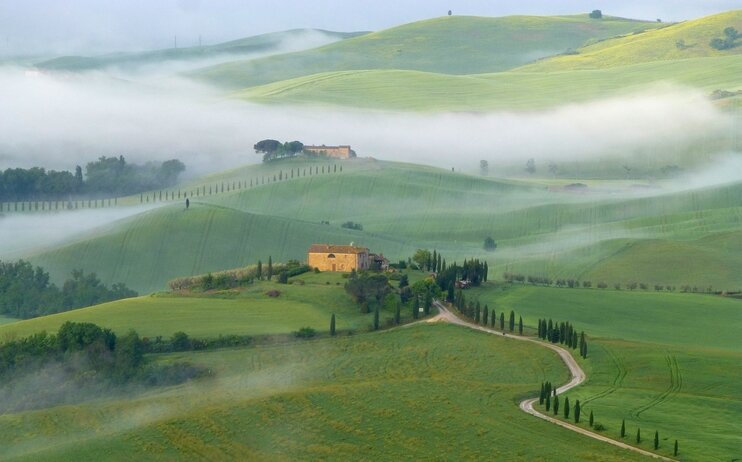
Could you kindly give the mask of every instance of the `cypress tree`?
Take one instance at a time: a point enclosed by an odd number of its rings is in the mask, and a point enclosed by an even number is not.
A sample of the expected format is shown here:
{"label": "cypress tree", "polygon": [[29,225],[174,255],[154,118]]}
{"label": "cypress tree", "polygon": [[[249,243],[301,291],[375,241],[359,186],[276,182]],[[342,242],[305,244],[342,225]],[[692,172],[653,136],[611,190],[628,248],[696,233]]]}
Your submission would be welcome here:
{"label": "cypress tree", "polygon": [[641,437],[640,428],[637,428],[636,439],[636,443],[639,444],[641,443]]}
{"label": "cypress tree", "polygon": [[654,449],[657,450],[658,450],[659,446],[659,438],[658,431],[655,431],[654,440]]}
{"label": "cypress tree", "polygon": [[519,320],[518,325],[519,335],[523,336],[523,323],[522,316],[519,316]]}
{"label": "cypress tree", "polygon": [[269,257],[267,269],[266,278],[270,281],[272,277],[273,270],[272,265],[272,258],[270,255]]}
{"label": "cypress tree", "polygon": [[678,442],[676,439],[674,443],[674,448],[673,455],[676,456],[678,455]]}
{"label": "cypress tree", "polygon": [[378,330],[379,328],[379,308],[378,304],[375,308],[374,315],[374,320],[373,324],[374,326],[374,330]]}
{"label": "cypress tree", "polygon": [[438,257],[437,252],[438,251],[434,250],[432,255],[431,268],[433,272],[436,272],[437,268],[437,259]]}
{"label": "cypress tree", "polygon": [[437,271],[435,272],[439,272],[443,271],[442,264],[442,260],[440,252],[438,255],[437,266]]}
{"label": "cypress tree", "polygon": [[576,424],[579,424],[580,420],[581,407],[580,404],[579,400],[577,400],[574,407],[574,420]]}
{"label": "cypress tree", "polygon": [[592,409],[589,416],[589,426],[592,427],[593,427],[594,421],[594,417]]}
{"label": "cypress tree", "polygon": [[554,415],[557,416],[559,411],[559,397],[556,395],[554,395],[553,408]]}
{"label": "cypress tree", "polygon": [[542,381],[539,397],[539,405],[543,405],[545,398],[545,385]]}
{"label": "cypress tree", "polygon": [[257,280],[261,280],[262,278],[262,262],[259,260],[258,260],[256,272],[256,278]]}
{"label": "cypress tree", "polygon": [[510,332],[513,332],[515,327],[515,315],[513,310],[511,310],[509,318],[509,328]]}
{"label": "cypress tree", "polygon": [[547,412],[550,410],[551,404],[551,395],[549,394],[547,394],[546,399],[546,410]]}
{"label": "cypress tree", "polygon": [[500,330],[503,330],[504,332],[504,322],[505,324],[504,316],[504,312],[501,312],[500,315]]}
{"label": "cypress tree", "polygon": [[487,282],[488,278],[488,264],[485,260],[484,264],[483,275],[483,281],[486,282]]}
{"label": "cypress tree", "polygon": [[475,317],[475,323],[479,324],[481,319],[481,308],[480,303],[478,300],[476,304]]}
{"label": "cypress tree", "polygon": [[565,398],[564,409],[564,417],[565,419],[569,419],[570,413],[570,408],[569,397]]}
{"label": "cypress tree", "polygon": [[336,318],[334,312],[331,317],[330,326],[330,335],[333,336],[336,334]]}
{"label": "cypress tree", "polygon": [[491,321],[491,328],[493,328],[493,330],[496,326],[496,318],[497,320],[496,314],[494,308],[493,308],[490,315]]}
{"label": "cypress tree", "polygon": [[625,419],[622,419],[622,421],[620,433],[620,437],[623,438],[625,437]]}
{"label": "cypress tree", "polygon": [[396,305],[395,318],[395,324],[399,325],[401,322],[401,305],[398,300]]}
{"label": "cypress tree", "polygon": [[419,311],[419,297],[416,295],[414,295],[413,298],[412,311],[413,319],[418,319]]}

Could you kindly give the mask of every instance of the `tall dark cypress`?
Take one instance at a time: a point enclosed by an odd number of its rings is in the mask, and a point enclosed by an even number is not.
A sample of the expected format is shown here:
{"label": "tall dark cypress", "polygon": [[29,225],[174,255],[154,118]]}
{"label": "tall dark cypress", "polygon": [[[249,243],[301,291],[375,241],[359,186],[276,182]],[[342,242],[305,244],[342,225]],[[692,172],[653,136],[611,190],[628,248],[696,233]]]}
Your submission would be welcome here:
{"label": "tall dark cypress", "polygon": [[500,329],[504,331],[504,325],[505,321],[504,316],[504,312],[501,312],[500,315]]}
{"label": "tall dark cypress", "polygon": [[622,419],[622,421],[620,433],[620,437],[623,438],[625,437],[625,419]]}
{"label": "tall dark cypress", "polygon": [[497,318],[496,313],[494,307],[491,312],[491,328],[493,328],[493,330],[496,326],[496,322]]}
{"label": "tall dark cypress", "polygon": [[576,424],[579,424],[580,420],[581,409],[580,402],[581,401],[577,400],[574,407],[574,420]]}
{"label": "tall dark cypress", "polygon": [[674,448],[673,455],[676,456],[678,455],[678,440],[675,440],[674,444]]}
{"label": "tall dark cypress", "polygon": [[541,386],[539,398],[539,405],[543,405],[545,398],[545,385],[542,381]]}
{"label": "tall dark cypress", "polygon": [[515,325],[515,314],[513,310],[511,310],[509,318],[509,329],[512,333],[514,331]]}
{"label": "tall dark cypress", "polygon": [[523,336],[523,323],[522,316],[519,316],[519,320],[518,325],[519,335]]}
{"label": "tall dark cypress", "polygon": [[565,419],[569,419],[570,413],[570,405],[569,398],[567,397],[565,398],[564,409],[564,417]]}
{"label": "tall dark cypress", "polygon": [[486,327],[488,325],[489,321],[489,312],[488,307],[489,306],[485,305],[483,310],[482,317],[482,325]]}
{"label": "tall dark cypress", "polygon": [[640,428],[637,428],[636,439],[636,443],[639,444],[641,443],[641,437]]}
{"label": "tall dark cypress", "polygon": [[272,277],[273,270],[272,263],[272,258],[273,257],[269,256],[266,278],[270,281]]}
{"label": "tall dark cypress", "polygon": [[557,416],[559,411],[559,397],[556,395],[554,395],[553,406],[553,411],[555,416]]}
{"label": "tall dark cypress", "polygon": [[547,394],[545,402],[546,410],[547,412],[550,411],[551,403],[551,395],[549,394]]}
{"label": "tall dark cypress", "polygon": [[659,438],[658,431],[655,431],[654,440],[654,449],[657,450],[659,449]]}
{"label": "tall dark cypress", "polygon": [[594,415],[592,409],[589,416],[589,426],[592,427],[593,427],[594,423]]}
{"label": "tall dark cypress", "polygon": [[334,312],[331,317],[330,326],[330,335],[333,336],[336,334],[336,318]]}

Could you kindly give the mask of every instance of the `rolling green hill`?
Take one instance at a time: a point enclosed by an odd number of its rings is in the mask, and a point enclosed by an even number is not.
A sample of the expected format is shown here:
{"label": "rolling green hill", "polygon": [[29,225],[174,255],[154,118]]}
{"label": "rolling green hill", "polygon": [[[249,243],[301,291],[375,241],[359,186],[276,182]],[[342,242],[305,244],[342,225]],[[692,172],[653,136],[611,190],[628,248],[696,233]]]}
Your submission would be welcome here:
{"label": "rolling green hill", "polygon": [[177,61],[191,61],[222,57],[231,55],[235,60],[245,55],[260,53],[280,52],[287,42],[305,40],[309,34],[314,34],[325,38],[329,41],[346,39],[364,34],[363,32],[345,33],[311,29],[295,29],[286,31],[259,35],[213,45],[165,49],[139,52],[117,53],[89,57],[85,56],[65,56],[51,59],[37,63],[35,66],[41,69],[57,71],[80,71],[99,70],[115,66],[134,68],[144,65],[154,65]]}
{"label": "rolling green hill", "polygon": [[618,438],[622,419],[626,419],[627,441],[633,444],[637,426],[641,428],[645,448],[650,448],[654,431],[659,430],[662,450],[670,452],[676,438],[680,441],[680,460],[697,461],[729,461],[739,456],[742,445],[742,401],[736,390],[741,376],[737,365],[742,359],[742,345],[737,339],[742,323],[742,300],[704,295],[601,289],[563,289],[525,286],[491,287],[472,289],[466,296],[503,312],[515,310],[528,326],[537,326],[537,318],[551,318],[559,321],[568,320],[588,335],[589,359],[583,362],[588,378],[586,384],[566,394],[573,404],[578,398],[583,405],[582,416],[594,411],[596,422],[606,426],[605,435]]}
{"label": "rolling green hill", "polygon": [[702,18],[671,25],[663,28],[606,40],[581,48],[578,54],[555,57],[525,66],[518,70],[529,72],[549,72],[582,69],[594,69],[624,66],[628,63],[635,64],[646,62],[674,60],[685,60],[693,58],[731,56],[742,54],[742,38],[738,39],[736,47],[725,50],[714,49],[709,44],[712,39],[724,37],[723,30],[730,26],[742,31],[742,10],[735,10]]}
{"label": "rolling green hill", "polygon": [[410,111],[485,111],[497,109],[534,109],[625,95],[629,93],[649,93],[663,90],[662,84],[673,84],[697,89],[709,94],[718,89],[736,90],[742,87],[742,60],[737,56],[716,57],[650,62],[603,69],[587,70],[568,70],[549,72],[522,70],[488,74],[460,76],[401,70],[373,70],[320,73],[242,90],[234,93],[235,97],[270,104],[296,104],[322,106],[341,106]]}
{"label": "rolling green hill", "polygon": [[[0,457],[4,460],[172,460],[176,459],[241,460],[395,460],[474,459],[571,461],[576,460],[626,461],[643,460],[640,456],[569,432],[520,412],[515,402],[521,397],[534,394],[543,379],[558,383],[566,379],[566,369],[553,353],[545,349],[453,326],[422,325],[411,328],[280,346],[170,355],[157,360],[164,362],[184,360],[212,369],[216,377],[156,392],[134,395],[125,400],[105,400],[0,416]],[[547,444],[533,444],[534,433]]]}
{"label": "rolling green hill", "polygon": [[[407,258],[417,248],[435,248],[451,261],[477,256],[488,259],[494,276],[506,270],[528,274],[622,282],[685,285],[732,290],[742,287],[738,268],[742,262],[742,252],[734,245],[742,227],[742,210],[738,202],[742,185],[736,184],[642,198],[635,193],[571,195],[522,184],[460,174],[436,168],[386,162],[354,161],[342,172],[296,178],[216,195],[193,198],[190,210],[185,211],[180,203],[169,205],[114,224],[62,246],[29,256],[32,262],[49,270],[55,280],[64,280],[75,267],[96,272],[106,284],[121,281],[141,292],[160,290],[171,278],[248,265],[272,256],[275,261],[304,260],[307,247],[314,242],[359,243],[394,260]],[[482,251],[482,241],[490,235],[500,244],[494,254]],[[253,166],[226,173],[227,178],[251,178]],[[694,269],[683,264],[680,255],[707,264]],[[363,231],[344,229],[340,224],[349,221],[363,224]],[[307,165],[298,161],[280,164],[285,171]]]}
{"label": "rolling green hill", "polygon": [[513,68],[546,56],[550,56],[581,46],[590,39],[600,39],[662,26],[655,23],[615,18],[594,21],[585,16],[546,17],[518,16],[495,18],[458,16],[436,18],[404,25],[310,50],[249,61],[235,61],[200,70],[191,75],[197,79],[233,90],[324,72],[352,70],[386,69],[409,70],[460,75],[500,71]]}
{"label": "rolling green hill", "polygon": [[[211,339],[223,335],[263,335],[288,334],[309,326],[319,332],[328,333],[331,314],[336,314],[337,330],[366,330],[373,322],[373,314],[360,314],[358,306],[345,291],[343,286],[346,281],[338,274],[321,274],[307,273],[291,279],[292,285],[265,281],[253,284],[244,289],[206,293],[179,294],[165,293],[122,300],[0,326],[0,338],[29,336],[40,331],[55,332],[63,322],[89,322],[110,328],[119,335],[124,335],[132,328],[142,336],[152,338],[159,336],[167,338],[180,330],[192,337]],[[392,319],[395,313],[382,310],[380,320]],[[265,293],[274,289],[280,292],[279,297],[270,297]],[[405,312],[401,314],[403,321],[411,317],[411,313]]]}

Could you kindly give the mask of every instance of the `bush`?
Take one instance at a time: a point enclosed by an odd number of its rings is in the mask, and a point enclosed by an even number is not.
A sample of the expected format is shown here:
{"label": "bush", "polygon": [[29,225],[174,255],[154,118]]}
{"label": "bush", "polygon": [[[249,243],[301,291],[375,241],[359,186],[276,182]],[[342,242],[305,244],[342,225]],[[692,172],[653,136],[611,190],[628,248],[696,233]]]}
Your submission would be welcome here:
{"label": "bush", "polygon": [[606,428],[603,424],[599,423],[595,423],[593,427],[594,430],[598,432],[602,432],[606,430]]}
{"label": "bush", "polygon": [[314,337],[316,335],[316,331],[313,328],[309,327],[302,327],[302,328],[295,332],[294,331],[294,336],[298,338],[307,339]]}
{"label": "bush", "polygon": [[266,292],[266,295],[272,298],[276,298],[280,296],[281,292],[277,290],[271,290]]}
{"label": "bush", "polygon": [[363,227],[361,223],[357,223],[350,221],[348,221],[340,225],[343,228],[357,230],[362,231]]}

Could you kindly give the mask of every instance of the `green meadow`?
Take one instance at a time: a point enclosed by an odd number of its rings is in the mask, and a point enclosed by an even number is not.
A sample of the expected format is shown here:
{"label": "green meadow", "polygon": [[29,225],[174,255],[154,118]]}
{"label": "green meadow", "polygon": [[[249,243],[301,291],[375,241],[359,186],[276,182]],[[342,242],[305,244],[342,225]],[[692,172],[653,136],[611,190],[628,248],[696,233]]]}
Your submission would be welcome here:
{"label": "green meadow", "polygon": [[705,460],[728,461],[740,456],[742,428],[738,418],[742,410],[742,400],[739,395],[740,370],[736,365],[742,361],[742,345],[737,334],[742,326],[742,301],[718,296],[603,289],[564,289],[537,287],[513,287],[499,286],[472,290],[471,296],[499,311],[515,310],[529,327],[537,325],[538,318],[550,318],[560,321],[568,320],[588,335],[589,359],[582,362],[588,377],[587,383],[566,394],[573,405],[578,398],[583,405],[582,420],[585,424],[590,411],[594,412],[596,422],[606,427],[604,434],[618,438],[622,420],[626,420],[627,442],[634,444],[637,428],[641,429],[644,448],[650,450],[655,430],[660,432],[662,454],[670,455],[675,439],[679,440],[681,460]]}
{"label": "green meadow", "polygon": [[599,39],[664,26],[657,23],[606,17],[604,21],[592,21],[586,15],[554,17],[516,16],[496,18],[462,16],[442,17],[412,23],[352,38],[314,49],[253,60],[234,61],[202,69],[191,74],[196,79],[228,89],[239,89],[323,72],[336,71],[378,69],[399,69],[459,75],[501,71],[523,65],[532,61],[580,47],[589,40]]}
{"label": "green meadow", "polygon": [[158,361],[185,360],[210,367],[216,374],[213,379],[131,397],[124,401],[108,400],[0,416],[0,456],[5,460],[77,460],[105,458],[109,460],[170,460],[177,458],[224,460],[474,459],[533,460],[592,460],[611,461],[642,460],[631,453],[574,434],[522,413],[516,405],[520,398],[535,393],[541,380],[550,380],[556,383],[566,380],[567,370],[552,352],[538,347],[449,325],[422,325],[393,331],[276,346],[163,356]]}

